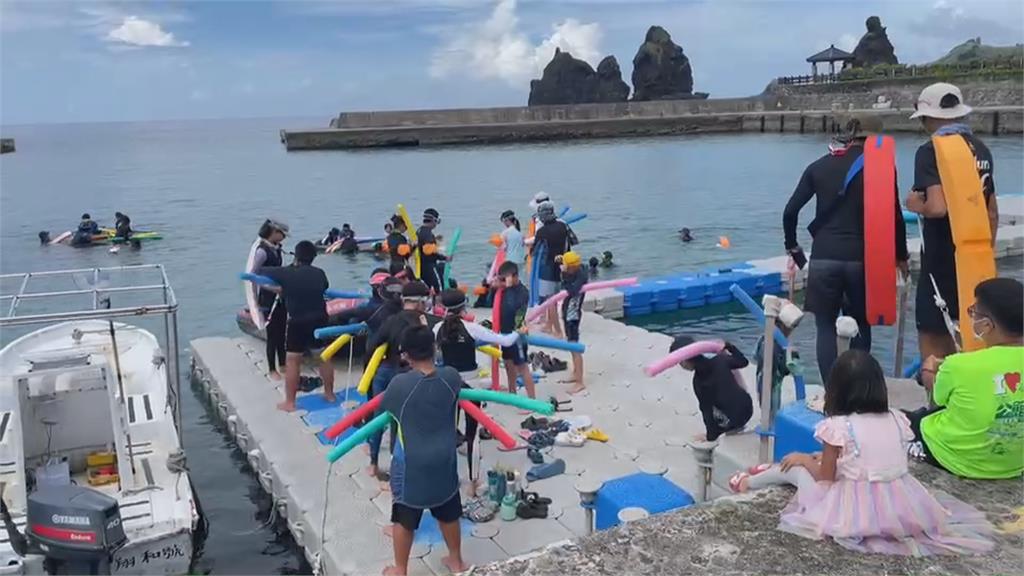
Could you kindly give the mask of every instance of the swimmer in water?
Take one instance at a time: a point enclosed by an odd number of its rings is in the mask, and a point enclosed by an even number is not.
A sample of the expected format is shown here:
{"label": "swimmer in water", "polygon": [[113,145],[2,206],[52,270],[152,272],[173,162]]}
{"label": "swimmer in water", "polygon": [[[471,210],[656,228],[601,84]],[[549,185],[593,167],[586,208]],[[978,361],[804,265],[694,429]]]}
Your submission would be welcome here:
{"label": "swimmer in water", "polygon": [[604,251],[602,254],[602,258],[599,265],[603,268],[609,268],[614,266],[613,258],[613,254],[609,251]]}
{"label": "swimmer in water", "polygon": [[690,242],[694,239],[692,236],[689,228],[683,227],[685,228],[680,229],[678,233],[679,235],[679,239],[683,242]]}

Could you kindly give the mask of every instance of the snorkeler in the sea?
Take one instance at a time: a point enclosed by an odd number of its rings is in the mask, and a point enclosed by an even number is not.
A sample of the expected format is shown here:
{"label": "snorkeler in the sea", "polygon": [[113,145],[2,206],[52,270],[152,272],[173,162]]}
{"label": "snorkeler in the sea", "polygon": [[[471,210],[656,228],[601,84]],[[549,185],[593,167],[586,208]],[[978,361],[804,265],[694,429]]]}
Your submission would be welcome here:
{"label": "snorkeler in the sea", "polygon": [[679,239],[683,242],[687,243],[693,241],[694,239],[689,228],[684,227],[678,231]]}

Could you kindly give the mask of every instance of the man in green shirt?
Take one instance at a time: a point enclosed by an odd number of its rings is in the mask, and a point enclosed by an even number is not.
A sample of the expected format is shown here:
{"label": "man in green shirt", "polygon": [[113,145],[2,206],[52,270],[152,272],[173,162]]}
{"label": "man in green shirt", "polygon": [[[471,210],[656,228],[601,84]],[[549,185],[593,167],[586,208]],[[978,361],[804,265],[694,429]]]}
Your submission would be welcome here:
{"label": "man in green shirt", "polygon": [[1009,278],[996,278],[979,283],[975,290],[975,304],[969,309],[970,324],[962,326],[962,330],[970,329],[986,343],[986,349],[951,355],[940,361],[931,356],[922,368],[922,380],[931,393],[934,406],[908,414],[925,460],[959,476],[980,479],[1001,479],[1019,477],[1024,473],[1024,388],[1021,384],[1024,363],[1024,284]]}

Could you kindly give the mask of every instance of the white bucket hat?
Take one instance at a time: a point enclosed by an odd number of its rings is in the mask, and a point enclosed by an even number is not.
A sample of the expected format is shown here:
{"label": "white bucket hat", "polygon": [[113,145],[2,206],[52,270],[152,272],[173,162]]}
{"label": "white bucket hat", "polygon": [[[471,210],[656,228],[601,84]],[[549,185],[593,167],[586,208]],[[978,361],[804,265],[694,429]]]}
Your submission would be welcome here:
{"label": "white bucket hat", "polygon": [[966,116],[972,111],[971,107],[964,104],[961,91],[957,86],[947,83],[936,83],[928,86],[922,90],[915,105],[915,113],[910,118],[928,117],[939,119],[956,119]]}
{"label": "white bucket hat", "polygon": [[530,209],[536,211],[538,207],[541,203],[550,201],[550,196],[545,192],[542,191],[535,194],[534,198],[529,203]]}

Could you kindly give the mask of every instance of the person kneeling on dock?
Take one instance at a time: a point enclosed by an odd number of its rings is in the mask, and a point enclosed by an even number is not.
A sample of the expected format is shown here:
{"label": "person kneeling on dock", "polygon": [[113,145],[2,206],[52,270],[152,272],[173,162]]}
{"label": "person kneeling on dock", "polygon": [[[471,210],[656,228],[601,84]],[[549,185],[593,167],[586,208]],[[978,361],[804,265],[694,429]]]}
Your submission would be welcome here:
{"label": "person kneeling on dock", "polygon": [[406,574],[415,532],[419,527],[423,512],[428,509],[437,521],[448,550],[441,562],[453,573],[465,571],[467,567],[462,559],[460,521],[462,511],[457,464],[457,437],[456,418],[458,395],[464,384],[455,367],[435,367],[435,336],[427,326],[415,326],[404,331],[399,349],[412,370],[394,377],[384,394],[381,409],[389,412],[398,423],[401,433],[392,463],[391,479],[394,565],[384,570],[385,575],[402,576]]}
{"label": "person kneeling on dock", "polygon": [[[256,273],[270,278],[276,282],[287,307],[288,315],[285,340],[286,344],[285,400],[277,406],[288,413],[296,410],[295,402],[299,384],[303,355],[311,348],[316,347],[315,330],[328,324],[328,317],[324,295],[329,286],[328,279],[322,269],[312,266],[316,253],[316,246],[311,241],[301,241],[295,247],[295,261],[291,267],[260,267]],[[334,375],[333,366],[328,362],[320,361],[319,374],[323,383],[325,399],[332,404],[335,400],[333,387]]]}
{"label": "person kneeling on dock", "polygon": [[[750,395],[739,383],[732,371],[746,367],[750,363],[740,350],[730,343],[726,343],[722,352],[710,358],[700,355],[680,363],[680,367],[693,373],[693,387],[707,432],[697,436],[697,440],[716,441],[722,434],[743,430],[753,414],[753,404]],[[686,336],[677,336],[672,343],[668,351],[672,352],[695,343],[693,338]]]}

